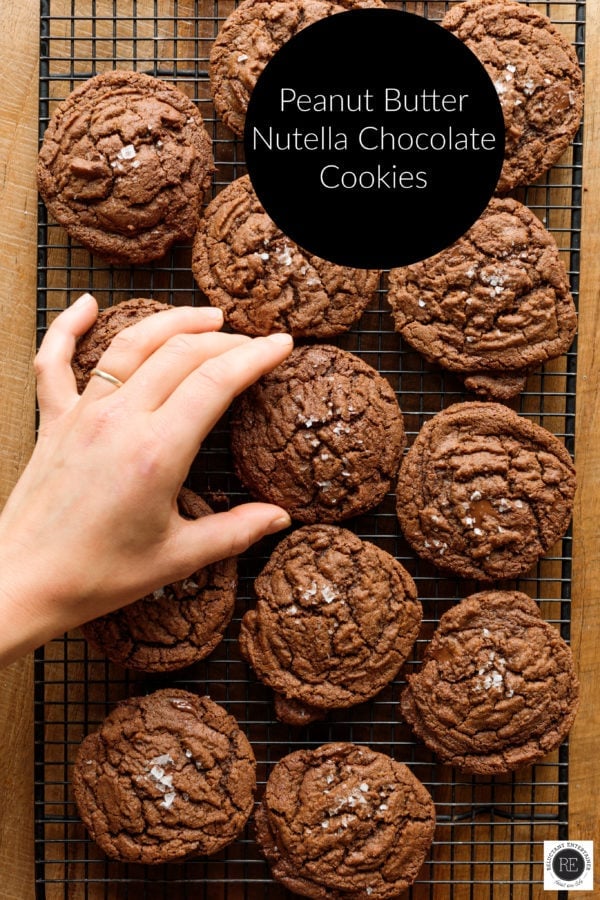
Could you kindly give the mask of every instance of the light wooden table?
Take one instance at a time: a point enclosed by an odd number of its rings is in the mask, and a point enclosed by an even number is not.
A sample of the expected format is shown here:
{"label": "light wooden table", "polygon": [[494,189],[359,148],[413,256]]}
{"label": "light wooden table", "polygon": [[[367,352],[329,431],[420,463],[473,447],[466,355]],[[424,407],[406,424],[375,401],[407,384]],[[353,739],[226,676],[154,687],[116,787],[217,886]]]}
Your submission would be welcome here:
{"label": "light wooden table", "polygon": [[[579,485],[574,518],[573,646],[582,684],[582,705],[571,739],[570,838],[597,840],[596,886],[600,885],[600,702],[597,691],[600,683],[600,455],[600,335],[600,2],[590,0],[587,13],[584,205],[579,331],[576,456]],[[38,0],[0,0],[0,256],[0,504],[4,501],[26,462],[32,447],[34,426],[34,393],[31,365],[35,342],[36,216],[35,160],[37,151]],[[34,896],[33,793],[33,664],[29,657],[0,673],[0,896],[4,900],[29,900]],[[595,895],[580,893],[583,898]]]}

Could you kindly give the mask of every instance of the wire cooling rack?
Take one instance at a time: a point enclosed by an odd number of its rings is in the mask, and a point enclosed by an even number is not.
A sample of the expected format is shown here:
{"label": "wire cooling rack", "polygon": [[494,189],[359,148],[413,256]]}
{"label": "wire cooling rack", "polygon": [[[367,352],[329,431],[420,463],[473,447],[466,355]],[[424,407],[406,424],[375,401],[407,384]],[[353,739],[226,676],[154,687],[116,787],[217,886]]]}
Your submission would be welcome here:
{"label": "wire cooling rack", "polygon": [[[55,640],[35,655],[35,765],[36,885],[38,898],[145,900],[189,898],[196,900],[273,900],[291,896],[272,881],[254,843],[252,825],[228,849],[214,857],[155,867],[123,865],[107,860],[87,835],[76,814],[71,788],[71,766],[80,740],[100,722],[118,700],[169,684],[208,694],[237,718],[253,745],[258,760],[259,797],[272,764],[292,750],[334,740],[366,743],[407,763],[432,792],[439,821],[431,853],[408,897],[462,900],[521,900],[542,896],[542,840],[567,838],[568,745],[535,766],[508,777],[466,777],[436,763],[400,721],[397,707],[403,676],[370,701],[298,731],[275,721],[270,691],[259,683],[239,655],[237,639],[241,615],[253,602],[252,583],[278,540],[271,537],[240,560],[240,588],[235,617],[224,639],[207,661],[170,676],[146,677],[127,672],[92,653],[78,631]],[[212,192],[244,173],[242,144],[214,118],[208,84],[208,56],[221,22],[236,5],[234,0],[41,0],[40,140],[57,102],[90,76],[114,68],[132,68],[172,81],[198,103],[213,142],[218,169]],[[39,205],[38,327],[40,339],[53,317],[85,290],[93,292],[103,307],[137,295],[177,304],[205,303],[190,274],[190,246],[178,246],[155,265],[113,269],[72,243]],[[336,342],[383,372],[397,391],[410,441],[432,413],[466,397],[458,380],[429,366],[394,333],[383,289],[355,329]],[[396,556],[415,577],[425,614],[423,631],[403,675],[417,664],[439,617],[456,599],[474,591],[476,584],[444,577],[415,557],[399,533],[391,494],[374,512],[345,524]],[[542,182],[517,194],[546,224],[557,240],[577,300],[579,260],[582,135]],[[528,378],[519,411],[561,437],[573,453],[576,346]],[[569,637],[571,542],[570,533],[525,577],[510,584],[540,600],[544,616]],[[232,504],[248,499],[232,473],[226,419],[211,433],[190,475],[189,485],[209,498],[225,494]],[[558,0],[535,5],[554,20],[576,47],[583,65],[585,2]],[[426,2],[391,5],[440,20],[448,4]]]}

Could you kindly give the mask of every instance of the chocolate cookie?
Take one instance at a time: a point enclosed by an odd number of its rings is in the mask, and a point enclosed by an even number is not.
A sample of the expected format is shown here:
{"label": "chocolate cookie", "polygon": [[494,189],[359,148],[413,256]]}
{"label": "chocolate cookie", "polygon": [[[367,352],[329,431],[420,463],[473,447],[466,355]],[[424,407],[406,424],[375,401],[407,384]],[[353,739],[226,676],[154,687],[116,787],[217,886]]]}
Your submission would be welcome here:
{"label": "chocolate cookie", "polygon": [[75,89],[57,108],[46,131],[38,162],[38,189],[49,211],[71,236],[91,251],[114,263],[144,263],[164,255],[174,241],[192,237],[196,229],[204,196],[209,187],[214,169],[211,144],[200,113],[192,101],[178,89],[151,76],[129,71],[110,71],[96,76]]}
{"label": "chocolate cookie", "polygon": [[210,56],[210,80],[214,104],[217,114],[233,132],[240,136],[244,133],[245,118],[250,96],[259,77],[266,65],[279,49],[298,32],[319,20],[351,8],[374,8],[386,6],[381,0],[277,0],[244,0],[226,19],[213,46]]}
{"label": "chocolate cookie", "polygon": [[194,242],[192,267],[195,279],[213,306],[221,308],[229,325],[236,331],[252,336],[269,334],[276,331],[286,331],[297,337],[302,336],[328,337],[345,331],[360,317],[377,290],[380,272],[340,266],[315,256],[302,249],[283,234],[265,212],[248,178],[244,176],[229,184],[207,207]]}
{"label": "chocolate cookie", "polygon": [[545,429],[519,416],[502,404],[470,402],[454,405],[436,415],[424,425],[406,456],[400,472],[397,491],[397,513],[404,535],[417,553],[444,571],[482,581],[513,578],[525,572],[565,533],[571,517],[575,486],[575,473],[572,459],[561,441]]}
{"label": "chocolate cookie", "polygon": [[313,722],[322,720],[326,718],[327,711],[321,708],[314,707],[301,701],[285,697],[281,694],[275,693],[274,698],[274,703],[275,715],[280,721],[292,726],[301,727],[305,726]]}
{"label": "chocolate cookie", "polygon": [[582,77],[575,50],[549,19],[530,6],[509,0],[469,0],[452,6],[443,19],[442,25],[458,37],[478,56],[494,83],[502,106],[506,133],[505,160],[497,188],[498,193],[504,193],[519,185],[524,185],[534,181],[557,161],[577,132],[582,114],[583,96]]}
{"label": "chocolate cookie", "polygon": [[83,391],[89,379],[91,371],[98,363],[101,357],[117,333],[151,314],[172,309],[169,305],[150,299],[135,298],[120,303],[100,311],[94,325],[79,339],[71,365],[75,375],[79,392]]}
{"label": "chocolate cookie", "polygon": [[[284,697],[310,706],[308,712],[347,707],[370,699],[395,677],[411,650],[419,632],[422,614],[414,582],[406,570],[389,554],[345,529],[334,526],[315,525],[299,528],[279,543],[254,585],[258,605],[243,616],[240,634],[240,650],[263,681]],[[286,710],[280,705],[277,712],[287,722]],[[297,724],[297,711],[293,711],[292,723]]]}
{"label": "chocolate cookie", "polygon": [[562,743],[572,726],[578,706],[579,686],[570,649],[554,627],[543,621],[536,602],[520,592],[487,591],[472,595],[445,613],[427,649],[421,669],[409,677],[401,701],[402,713],[417,735],[441,761],[469,773],[491,775],[504,773],[533,764]]}
{"label": "chocolate cookie", "polygon": [[[190,665],[208,656],[221,640],[234,612],[237,583],[237,562],[231,558],[210,565],[196,571],[187,579],[167,585],[135,602],[82,626],[83,635],[92,645],[111,660],[127,668],[145,671],[169,671]],[[210,507],[199,497],[187,489],[182,489],[178,498],[179,511],[184,518],[195,519],[212,513]]]}
{"label": "chocolate cookie", "polygon": [[211,855],[228,845],[241,833],[252,810],[256,778],[256,765],[252,748],[233,717],[215,702],[183,690],[167,688],[144,697],[131,698],[119,704],[108,716],[97,731],[87,736],[79,747],[73,772],[74,797],[80,817],[94,840],[107,855],[120,861],[156,864],[182,858],[192,854]]}
{"label": "chocolate cookie", "polygon": [[372,368],[352,353],[327,345],[296,347],[286,361],[253,385],[238,399],[232,419],[232,448],[236,474],[257,498],[282,505],[293,518],[306,523],[335,522],[370,510],[382,500],[396,474],[405,442],[403,419],[392,387]]}
{"label": "chocolate cookie", "polygon": [[270,866],[273,877],[291,891],[306,897],[334,900],[385,900],[397,897],[414,882],[431,846],[435,828],[435,810],[430,794],[405,765],[382,753],[348,743],[331,743],[312,750],[299,750],[285,757],[275,765],[269,777],[264,796],[255,816],[258,843]]}
{"label": "chocolate cookie", "polygon": [[506,399],[522,390],[527,370],[563,353],[571,345],[577,325],[576,311],[569,289],[568,278],[555,241],[532,212],[515,199],[492,199],[482,215],[467,233],[446,250],[423,262],[390,270],[388,299],[392,307],[396,329],[408,343],[424,355],[427,359],[461,375],[469,389],[494,399]]}

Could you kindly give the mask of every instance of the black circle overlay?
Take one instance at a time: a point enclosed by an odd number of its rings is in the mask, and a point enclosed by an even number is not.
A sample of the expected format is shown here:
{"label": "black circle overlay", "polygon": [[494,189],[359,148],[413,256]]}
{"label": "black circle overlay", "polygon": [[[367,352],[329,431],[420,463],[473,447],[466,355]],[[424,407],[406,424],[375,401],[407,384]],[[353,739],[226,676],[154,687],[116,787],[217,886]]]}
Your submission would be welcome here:
{"label": "black circle overlay", "polygon": [[557,878],[564,882],[574,881],[581,877],[585,871],[586,865],[585,859],[579,850],[572,848],[559,850],[552,859],[552,869]]}
{"label": "black circle overlay", "polygon": [[[504,151],[504,126],[501,106],[494,85],[479,60],[463,43],[439,25],[415,14],[386,9],[357,9],[330,16],[300,31],[275,54],[260,76],[250,98],[244,136],[246,161],[251,182],[266,211],[285,234],[307,251],[338,264],[362,268],[388,268],[420,261],[447,247],[467,231],[488,204],[500,175]],[[397,134],[404,134],[402,145],[407,148],[419,133],[422,147],[434,132],[447,136],[434,141],[447,143],[449,130],[471,135],[464,150],[397,149]],[[414,112],[394,109],[399,94],[405,94]],[[334,149],[337,134],[346,134],[348,149]],[[319,110],[316,95],[326,96],[327,110]],[[315,149],[305,149],[306,133],[317,135],[310,139]],[[363,142],[375,149],[361,149],[358,137],[364,127]],[[481,149],[483,134],[493,135],[484,142],[495,149]],[[329,101],[330,95],[342,95],[342,100]],[[380,128],[393,137],[381,139]]]}

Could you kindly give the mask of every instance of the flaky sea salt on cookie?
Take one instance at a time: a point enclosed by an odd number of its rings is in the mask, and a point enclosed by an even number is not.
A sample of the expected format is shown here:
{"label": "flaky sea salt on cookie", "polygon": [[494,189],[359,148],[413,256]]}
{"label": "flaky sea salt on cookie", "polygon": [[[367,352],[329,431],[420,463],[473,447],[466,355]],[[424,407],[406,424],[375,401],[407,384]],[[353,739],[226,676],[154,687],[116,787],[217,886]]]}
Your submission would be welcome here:
{"label": "flaky sea salt on cookie", "polygon": [[198,109],[188,97],[172,85],[142,73],[117,70],[98,75],[76,88],[56,109],[46,130],[39,156],[37,175],[39,191],[50,213],[72,237],[94,253],[113,263],[144,263],[163,256],[174,242],[191,237],[195,232],[206,192],[209,188],[214,167],[211,142]]}
{"label": "flaky sea salt on cookie", "polygon": [[366,512],[381,502],[396,475],[405,443],[403,418],[394,392],[388,381],[356,355],[329,345],[310,345],[295,348],[287,359],[244,392],[235,404],[231,421],[231,443],[236,474],[256,498],[281,505],[293,518],[305,523],[333,523]]}
{"label": "flaky sea salt on cookie", "polygon": [[195,279],[213,306],[221,308],[227,322],[235,331],[252,336],[265,335],[278,331],[287,331],[295,337],[329,337],[346,331],[359,319],[367,305],[373,300],[379,281],[380,271],[341,266],[318,257],[299,247],[278,228],[264,210],[247,175],[225,187],[207,207],[194,240],[192,267]]}
{"label": "flaky sea salt on cookie", "polygon": [[251,813],[256,782],[256,761],[250,744],[232,716],[210,699],[177,688],[166,688],[142,697],[133,697],[117,705],[94,733],[88,734],[79,747],[73,771],[74,797],[80,817],[94,840],[107,855],[122,862],[158,864],[194,855],[211,855],[221,850],[238,837]]}
{"label": "flaky sea salt on cookie", "polygon": [[458,37],[478,56],[495,85],[503,111],[506,133],[505,160],[497,188],[498,193],[505,193],[515,187],[533,182],[557,161],[574,137],[580,124],[583,104],[582,75],[574,48],[551,21],[531,6],[510,0],[469,0],[463,3],[453,4],[441,24]]}
{"label": "flaky sea salt on cookie", "polygon": [[533,764],[560,745],[572,726],[578,706],[579,686],[570,649],[554,626],[544,622],[536,602],[521,592],[486,591],[472,595],[445,613],[427,649],[421,668],[409,677],[401,702],[402,713],[417,735],[443,763],[455,766],[466,772],[487,775],[502,774]]}
{"label": "flaky sea salt on cookie", "polygon": [[257,840],[275,879],[294,893],[319,900],[391,900],[399,897],[415,880],[430,849],[435,829],[435,808],[429,792],[404,764],[383,753],[349,743],[332,743],[310,750],[300,750],[286,756],[275,765],[269,777],[263,798],[255,816]]}
{"label": "flaky sea salt on cookie", "polygon": [[492,399],[506,400],[522,391],[528,370],[565,352],[573,340],[577,323],[576,310],[569,289],[568,278],[555,241],[532,211],[515,199],[493,199],[474,225],[450,247],[423,262],[391,270],[387,298],[392,308],[396,329],[408,343],[424,355],[426,359],[456,373],[464,379],[467,388]]}
{"label": "flaky sea salt on cookie", "polygon": [[210,56],[210,81],[216,112],[229,128],[239,136],[243,135],[246,113],[250,96],[259,77],[266,65],[279,49],[298,32],[319,20],[351,8],[373,8],[386,7],[381,0],[270,0],[244,0],[226,19],[213,46]]}
{"label": "flaky sea salt on cookie", "polygon": [[254,585],[258,603],[243,616],[240,634],[241,653],[252,665],[259,678],[285,698],[275,706],[277,717],[291,724],[302,724],[332,709],[348,707],[368,700],[394,679],[410,652],[418,635],[422,614],[413,579],[400,563],[384,550],[343,528],[324,525],[313,525],[297,529],[278,544]]}
{"label": "flaky sea salt on cookie", "polygon": [[425,423],[403,461],[397,485],[397,513],[404,536],[418,554],[446,572],[485,582],[516,577],[525,572],[566,532],[571,518],[576,483],[573,462],[563,443],[550,432],[498,403],[466,402],[452,405]]}

